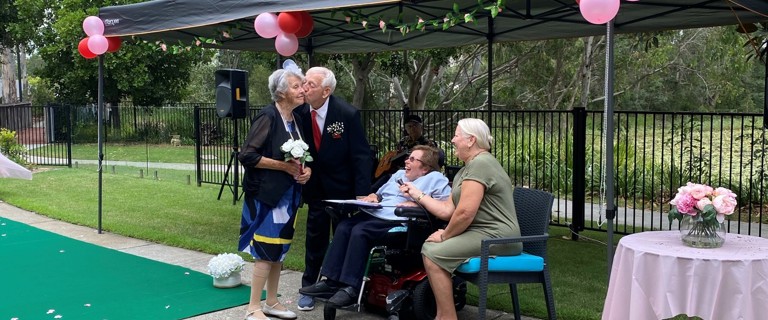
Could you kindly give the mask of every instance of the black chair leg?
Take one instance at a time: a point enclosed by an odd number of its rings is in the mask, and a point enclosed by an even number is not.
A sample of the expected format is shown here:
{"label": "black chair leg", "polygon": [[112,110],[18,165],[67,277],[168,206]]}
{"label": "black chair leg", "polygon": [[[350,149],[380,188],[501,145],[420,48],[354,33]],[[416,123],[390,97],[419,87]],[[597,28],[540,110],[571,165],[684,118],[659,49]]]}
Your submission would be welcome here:
{"label": "black chair leg", "polygon": [[545,266],[543,273],[544,280],[542,284],[543,285],[545,298],[547,305],[548,316],[549,320],[556,320],[556,315],[554,301],[550,277],[548,271]]}
{"label": "black chair leg", "polygon": [[486,320],[487,296],[488,284],[487,279],[485,281],[481,281],[478,285],[479,292],[478,307],[478,315],[479,320]]}
{"label": "black chair leg", "polygon": [[518,293],[517,288],[515,283],[510,283],[509,286],[512,299],[514,315],[516,320],[521,320],[520,306],[519,304]]}

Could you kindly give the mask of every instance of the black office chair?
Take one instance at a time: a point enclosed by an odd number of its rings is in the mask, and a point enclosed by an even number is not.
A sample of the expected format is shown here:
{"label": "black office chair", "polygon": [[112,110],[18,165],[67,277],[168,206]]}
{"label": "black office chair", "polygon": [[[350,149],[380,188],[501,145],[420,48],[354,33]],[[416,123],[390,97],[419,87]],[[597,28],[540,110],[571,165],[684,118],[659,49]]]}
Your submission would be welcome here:
{"label": "black office chair", "polygon": [[[508,283],[512,299],[515,319],[521,320],[517,288],[517,283],[542,283],[548,312],[548,318],[552,320],[556,319],[554,300],[547,262],[547,252],[548,228],[552,206],[554,198],[552,194],[538,190],[516,187],[513,196],[519,225],[521,232],[521,237],[486,239],[481,242],[481,256],[472,258],[460,266],[456,271],[456,275],[479,286],[479,301],[478,305],[479,319],[484,320],[486,315],[487,289],[489,283]],[[489,257],[489,247],[495,244],[516,243],[523,242],[523,253],[515,256],[501,256]]]}

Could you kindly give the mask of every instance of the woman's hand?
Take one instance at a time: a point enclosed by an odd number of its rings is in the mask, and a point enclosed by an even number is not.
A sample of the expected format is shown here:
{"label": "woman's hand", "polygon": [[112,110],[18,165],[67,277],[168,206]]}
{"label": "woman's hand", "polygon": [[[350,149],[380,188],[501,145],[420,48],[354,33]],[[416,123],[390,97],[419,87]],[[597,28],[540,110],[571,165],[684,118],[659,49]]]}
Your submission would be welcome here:
{"label": "woman's hand", "polygon": [[412,201],[405,201],[396,205],[399,207],[417,207],[418,205],[416,202]]}
{"label": "woman's hand", "polygon": [[359,199],[359,200],[372,203],[379,203],[378,196],[374,193],[369,194],[369,195]]}
{"label": "woman's hand", "polygon": [[302,171],[298,177],[297,176],[296,180],[298,183],[303,185],[307,183],[311,176],[311,168],[307,167],[304,167]]}
{"label": "woman's hand", "polygon": [[406,195],[415,200],[416,198],[420,196],[423,192],[416,187],[415,186],[412,182],[405,182],[404,184],[400,185],[399,190],[400,188],[400,192]]}
{"label": "woman's hand", "polygon": [[443,237],[444,231],[444,229],[438,229],[438,230],[431,234],[426,240],[426,242],[432,242],[439,243],[444,241],[444,235]]}
{"label": "woman's hand", "polygon": [[289,174],[293,177],[298,181],[299,177],[302,173],[302,166],[299,160],[295,159],[291,159],[291,160],[284,162],[283,171],[284,171]]}

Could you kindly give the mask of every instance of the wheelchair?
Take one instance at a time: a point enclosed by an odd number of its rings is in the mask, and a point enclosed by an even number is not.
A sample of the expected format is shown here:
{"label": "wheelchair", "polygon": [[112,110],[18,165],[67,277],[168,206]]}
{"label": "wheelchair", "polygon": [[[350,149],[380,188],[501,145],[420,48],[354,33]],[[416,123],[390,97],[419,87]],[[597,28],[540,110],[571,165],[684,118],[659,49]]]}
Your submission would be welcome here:
{"label": "wheelchair", "polygon": [[[436,312],[435,300],[424,269],[421,254],[421,247],[427,237],[439,227],[444,227],[445,223],[427,213],[424,209],[417,207],[402,207],[395,210],[396,215],[407,218],[406,226],[398,226],[389,230],[383,244],[371,248],[356,303],[341,308],[325,302],[323,312],[324,320],[334,320],[338,309],[349,311],[360,312],[364,309],[384,314],[391,320],[406,319],[429,320],[434,319]],[[345,204],[326,205],[326,211],[334,219],[342,219],[353,214],[367,214],[359,211],[357,206]],[[457,311],[462,310],[466,303],[467,284],[463,279],[454,276],[454,299]],[[326,302],[326,299],[316,298],[320,301]]]}

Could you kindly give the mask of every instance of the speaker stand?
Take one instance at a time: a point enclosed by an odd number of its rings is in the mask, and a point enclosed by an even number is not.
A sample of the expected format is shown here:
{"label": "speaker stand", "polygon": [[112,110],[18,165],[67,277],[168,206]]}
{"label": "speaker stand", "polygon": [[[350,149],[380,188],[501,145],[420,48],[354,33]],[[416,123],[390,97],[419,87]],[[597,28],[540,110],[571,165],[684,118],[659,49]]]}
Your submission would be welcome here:
{"label": "speaker stand", "polygon": [[[238,190],[239,178],[239,164],[237,160],[239,153],[239,151],[235,148],[231,153],[226,170],[225,169],[224,177],[221,183],[219,192],[217,200],[220,200],[225,186],[228,186],[230,190],[233,195],[233,200],[232,204],[235,205],[238,200],[239,200],[241,195]],[[230,171],[234,172],[233,185],[229,185],[229,176]],[[234,163],[234,171],[232,169]]]}
{"label": "speaker stand", "polygon": [[[234,126],[232,150],[224,176],[220,186],[220,188],[217,200],[220,200],[224,187],[228,185],[233,196],[232,204],[235,205],[240,198],[241,195],[238,189],[240,181],[239,182],[240,175],[239,168],[240,166],[238,160],[239,153],[238,140],[238,124],[236,119],[232,118],[231,120]],[[229,186],[229,174],[232,170],[233,174],[233,184]]]}

